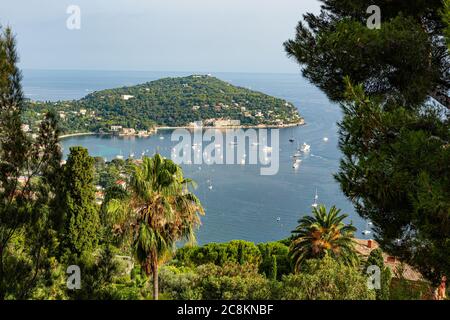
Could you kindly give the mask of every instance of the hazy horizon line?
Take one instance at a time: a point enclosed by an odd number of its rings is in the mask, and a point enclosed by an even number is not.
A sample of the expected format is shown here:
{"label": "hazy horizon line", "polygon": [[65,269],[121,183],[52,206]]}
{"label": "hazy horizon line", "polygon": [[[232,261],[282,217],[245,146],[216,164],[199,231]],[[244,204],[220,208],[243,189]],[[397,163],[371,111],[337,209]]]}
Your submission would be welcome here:
{"label": "hazy horizon line", "polygon": [[302,76],[301,70],[299,68],[298,72],[290,72],[282,71],[278,72],[270,71],[263,71],[259,72],[253,71],[223,71],[211,70],[207,71],[203,70],[152,70],[128,69],[90,69],[56,68],[20,68],[20,70],[25,71],[62,71],[99,72],[156,72],[179,73],[202,74],[224,73],[245,74],[261,74],[284,75],[298,75]]}

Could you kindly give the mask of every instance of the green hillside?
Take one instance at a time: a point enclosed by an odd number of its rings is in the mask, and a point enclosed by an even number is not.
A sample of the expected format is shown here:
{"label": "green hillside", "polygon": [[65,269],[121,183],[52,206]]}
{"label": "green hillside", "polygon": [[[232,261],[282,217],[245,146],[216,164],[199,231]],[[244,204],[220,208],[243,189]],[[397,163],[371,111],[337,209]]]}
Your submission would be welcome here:
{"label": "green hillside", "polygon": [[276,126],[298,123],[301,119],[296,108],[289,102],[241,87],[237,87],[211,76],[204,76],[194,75],[180,78],[166,78],[134,86],[103,90],[92,93],[77,101],[41,102],[30,101],[24,116],[24,121],[29,124],[32,130],[43,115],[48,110],[55,110],[60,114],[61,124],[64,133],[84,132],[89,131],[95,132],[108,131],[114,125],[143,130],[156,126],[185,126],[194,121],[204,120],[206,125],[212,125],[214,119],[239,120],[242,126],[272,125]]}

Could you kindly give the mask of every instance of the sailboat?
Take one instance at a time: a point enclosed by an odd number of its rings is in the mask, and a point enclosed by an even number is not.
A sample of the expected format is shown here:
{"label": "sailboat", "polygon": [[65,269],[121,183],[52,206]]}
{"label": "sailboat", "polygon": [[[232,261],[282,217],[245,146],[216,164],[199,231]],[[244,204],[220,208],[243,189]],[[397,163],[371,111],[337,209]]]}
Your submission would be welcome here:
{"label": "sailboat", "polygon": [[318,199],[318,196],[317,189],[316,187],[316,191],[314,199],[314,203],[312,205],[313,208],[317,208],[318,206],[318,201],[317,203]]}
{"label": "sailboat", "polygon": [[213,189],[213,186],[210,179],[207,180],[208,184],[208,189],[211,190]]}

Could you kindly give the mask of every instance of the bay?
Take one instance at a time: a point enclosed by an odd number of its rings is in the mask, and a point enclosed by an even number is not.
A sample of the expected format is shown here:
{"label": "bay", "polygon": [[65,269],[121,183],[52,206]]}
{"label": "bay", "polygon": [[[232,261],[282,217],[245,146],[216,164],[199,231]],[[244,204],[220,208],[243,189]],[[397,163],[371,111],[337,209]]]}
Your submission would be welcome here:
{"label": "bay", "polygon": [[[341,118],[340,107],[330,102],[325,95],[298,74],[269,74],[213,73],[212,75],[230,83],[288,100],[294,104],[305,119],[306,125],[290,129],[280,129],[280,168],[278,174],[271,176],[260,176],[260,167],[252,165],[183,165],[186,176],[194,179],[198,184],[196,191],[206,210],[206,214],[202,219],[202,225],[198,232],[198,243],[219,242],[240,239],[257,242],[272,241],[286,238],[295,227],[300,217],[310,213],[316,190],[319,196],[319,201],[328,207],[335,205],[349,215],[347,222],[351,221],[358,229],[357,237],[362,237],[361,232],[367,227],[366,222],[357,215],[351,203],[345,198],[333,176],[338,170],[341,154],[338,148],[337,123]],[[63,100],[78,99],[93,91],[137,84],[166,77],[186,76],[197,72],[96,71],[24,70],[24,91],[28,98],[35,100]],[[86,147],[92,156],[100,156],[110,160],[120,154],[126,157],[133,152],[138,158],[143,151],[150,155],[158,151],[169,158],[171,148],[177,143],[171,141],[171,130],[164,130],[153,136],[146,138],[129,138],[106,136],[77,136],[63,139],[62,144],[66,158],[70,147],[80,145]],[[298,142],[311,144],[311,153],[305,156],[298,170],[293,170],[291,157],[294,153]],[[297,139],[295,143],[288,142],[291,135]]]}

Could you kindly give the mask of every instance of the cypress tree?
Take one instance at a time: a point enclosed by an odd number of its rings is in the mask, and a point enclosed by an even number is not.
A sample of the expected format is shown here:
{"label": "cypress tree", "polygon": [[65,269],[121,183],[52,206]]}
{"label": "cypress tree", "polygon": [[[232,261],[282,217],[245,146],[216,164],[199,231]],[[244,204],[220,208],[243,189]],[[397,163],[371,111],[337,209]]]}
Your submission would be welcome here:
{"label": "cypress tree", "polygon": [[93,183],[94,175],[94,159],[88,155],[88,150],[82,147],[72,147],[66,164],[64,167],[63,179],[65,223],[65,232],[64,236],[65,248],[70,253],[75,254],[78,258],[84,253],[91,252],[96,246],[98,242],[99,230],[99,211],[95,203],[95,191]]}
{"label": "cypress tree", "polygon": [[376,291],[376,296],[377,300],[389,300],[390,296],[390,289],[391,277],[392,277],[390,269],[384,265],[384,259],[382,254],[382,250],[378,248],[372,251],[369,256],[366,263],[366,270],[370,266],[378,266],[380,269],[380,289]]}
{"label": "cypress tree", "polygon": [[241,243],[238,244],[237,255],[237,260],[240,265],[243,265],[244,263],[243,245],[242,243]]}
{"label": "cypress tree", "polygon": [[276,280],[277,278],[278,271],[277,268],[277,260],[275,255],[272,255],[272,259],[271,268],[270,277],[272,280]]}

